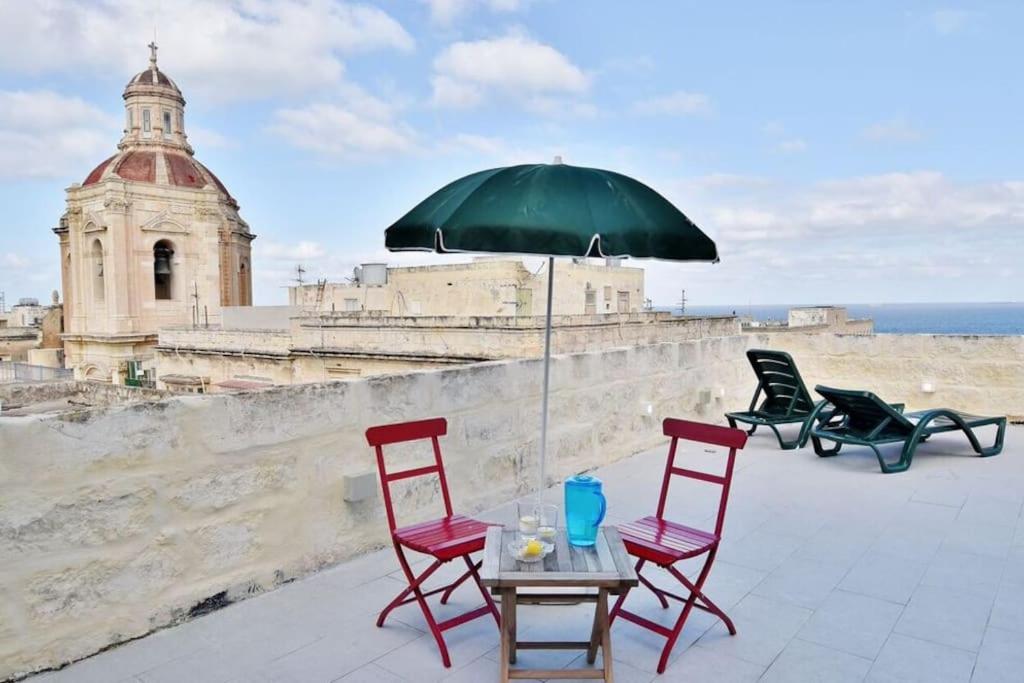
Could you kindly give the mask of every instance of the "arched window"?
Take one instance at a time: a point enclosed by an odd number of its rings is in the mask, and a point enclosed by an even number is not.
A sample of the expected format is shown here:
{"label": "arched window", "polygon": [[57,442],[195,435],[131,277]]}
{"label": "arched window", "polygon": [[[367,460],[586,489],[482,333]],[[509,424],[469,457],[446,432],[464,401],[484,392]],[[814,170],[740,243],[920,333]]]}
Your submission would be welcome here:
{"label": "arched window", "polygon": [[172,260],[174,252],[171,244],[165,240],[159,240],[153,247],[154,285],[155,300],[169,300],[173,298],[173,267]]}
{"label": "arched window", "polygon": [[102,303],[105,301],[105,288],[104,257],[102,244],[100,240],[96,238],[92,245],[91,261],[93,296],[95,302]]}

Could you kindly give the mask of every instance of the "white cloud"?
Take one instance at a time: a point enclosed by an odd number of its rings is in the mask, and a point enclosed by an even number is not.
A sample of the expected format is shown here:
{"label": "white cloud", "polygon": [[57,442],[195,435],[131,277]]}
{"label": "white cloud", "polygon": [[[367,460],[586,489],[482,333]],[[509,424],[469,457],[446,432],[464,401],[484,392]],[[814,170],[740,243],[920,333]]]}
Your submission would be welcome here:
{"label": "white cloud", "polygon": [[582,95],[590,87],[590,77],[563,54],[554,48],[523,35],[511,34],[503,37],[455,43],[444,49],[434,61],[433,90],[433,104],[442,107],[466,108],[478,105],[490,94],[495,94],[512,102],[517,102],[540,111],[550,111],[551,100]]}
{"label": "white cloud", "polygon": [[401,106],[400,98],[381,99],[353,84],[344,84],[337,89],[340,102],[316,102],[300,107],[278,109],[273,115],[269,130],[285,139],[295,146],[327,156],[346,158],[358,157],[367,158],[377,155],[409,152],[415,148],[415,133],[409,126],[397,119]]}
{"label": "white cloud", "polygon": [[314,103],[303,107],[280,109],[275,112],[269,130],[285,139],[295,146],[327,156],[346,158],[356,157],[369,158],[377,154],[391,154],[411,151],[414,146],[414,132],[407,126],[388,117],[374,117],[350,107],[331,103]]}
{"label": "white cloud", "polygon": [[[904,173],[893,173],[819,182],[809,186],[784,188],[775,183],[763,186],[751,185],[748,194],[687,193],[684,197],[697,207],[697,212],[720,237],[739,246],[752,241],[813,237],[818,242],[853,243],[868,239],[872,244],[870,253],[880,255],[876,240],[882,236],[890,240],[913,235],[918,239],[925,234],[929,240],[922,247],[943,238],[962,240],[971,232],[985,231],[994,235],[1011,228],[1024,229],[1024,182],[958,183],[933,170]],[[686,192],[693,181],[683,181],[672,186],[678,192]]]}
{"label": "white cloud", "polygon": [[477,84],[463,81],[446,75],[435,74],[431,77],[432,91],[432,100],[435,105],[454,108],[472,108],[480,104],[484,97],[484,89]]}
{"label": "white cloud", "polygon": [[88,168],[113,152],[113,141],[117,139],[119,119],[76,97],[69,97],[47,90],[28,91],[0,91],[0,178],[66,178],[69,172],[85,174]]}
{"label": "white cloud", "polygon": [[706,94],[679,90],[672,93],[639,101],[633,107],[634,113],[653,116],[692,115],[708,115],[713,113],[712,101]]}
{"label": "white cloud", "polygon": [[527,5],[527,0],[422,0],[429,6],[432,22],[442,26],[449,26],[456,20],[476,8],[482,7],[495,12],[510,13],[522,10]]}
{"label": "white cloud", "polygon": [[935,32],[942,36],[950,35],[959,31],[964,28],[970,19],[971,15],[969,11],[964,10],[944,8],[932,12],[929,16],[929,20]]}
{"label": "white cloud", "polygon": [[[648,295],[662,305],[677,299],[680,282],[684,282],[692,303],[837,303],[857,301],[1015,300],[1024,286],[1024,245],[1018,237],[1024,230],[1024,181],[962,182],[932,170],[862,176],[799,185],[766,178],[764,183],[727,182],[716,188],[717,179],[690,178],[663,184],[667,196],[716,241],[723,261],[715,267],[646,263]],[[777,277],[780,268],[790,275]],[[777,274],[769,277],[766,266]]]}
{"label": "white cloud", "polygon": [[873,142],[914,142],[920,140],[922,136],[920,132],[903,119],[897,118],[872,124],[864,129],[860,134],[863,139]]}
{"label": "white cloud", "polygon": [[800,153],[807,150],[807,144],[803,139],[797,138],[788,138],[783,140],[779,140],[775,146],[776,151],[785,154],[791,154]]}
{"label": "white cloud", "polygon": [[199,95],[208,100],[255,99],[327,89],[340,83],[344,72],[343,56],[376,49],[411,50],[415,43],[400,24],[379,8],[330,0],[241,0],[229,3],[218,0],[180,0],[162,5],[145,0],[87,2],[83,0],[41,0],[34,2],[0,2],[0,71],[18,73],[87,72],[104,76],[121,74],[126,82],[131,73],[145,67],[148,55],[142,37],[152,35],[154,25],[159,26],[160,65],[190,95]]}

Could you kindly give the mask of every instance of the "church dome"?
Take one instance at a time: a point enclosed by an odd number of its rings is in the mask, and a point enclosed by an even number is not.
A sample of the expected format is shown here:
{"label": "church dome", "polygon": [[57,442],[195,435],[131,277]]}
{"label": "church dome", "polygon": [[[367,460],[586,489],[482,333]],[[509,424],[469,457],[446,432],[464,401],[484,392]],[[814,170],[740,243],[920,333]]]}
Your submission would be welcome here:
{"label": "church dome", "polygon": [[103,161],[90,172],[82,184],[88,186],[110,179],[119,179],[128,181],[191,189],[202,189],[208,187],[215,189],[232,204],[237,206],[237,203],[217,176],[192,156],[180,151],[168,148],[127,148]]}
{"label": "church dome", "polygon": [[171,90],[180,97],[181,92],[177,85],[165,74],[154,66],[137,74],[130,80],[126,86],[126,93],[132,88],[136,86],[153,86],[167,88]]}
{"label": "church dome", "polygon": [[127,84],[124,93],[126,120],[125,134],[118,146],[119,151],[96,166],[83,181],[82,186],[94,185],[109,179],[187,189],[213,189],[232,206],[237,207],[237,203],[217,177],[194,157],[184,129],[184,111],[185,101],[180,90],[173,80],[158,68],[155,43],[150,43],[150,62],[148,68],[134,76]]}

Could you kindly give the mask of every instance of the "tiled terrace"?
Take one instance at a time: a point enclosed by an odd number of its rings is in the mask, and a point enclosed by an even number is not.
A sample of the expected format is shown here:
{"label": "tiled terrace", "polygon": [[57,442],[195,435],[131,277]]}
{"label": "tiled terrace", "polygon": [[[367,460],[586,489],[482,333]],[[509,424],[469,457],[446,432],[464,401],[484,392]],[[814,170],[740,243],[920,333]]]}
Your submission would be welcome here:
{"label": "tiled terrace", "polygon": [[[782,452],[768,435],[755,435],[740,458],[721,551],[706,592],[735,619],[739,635],[732,637],[706,613],[693,613],[664,676],[654,674],[662,640],[624,621],[612,627],[617,681],[687,680],[746,681],[1020,681],[1024,670],[1024,526],[1020,518],[1024,492],[1024,427],[1010,427],[1003,455],[976,459],[962,438],[939,435],[920,449],[910,472],[883,476],[872,455],[853,449],[837,458],[819,460],[810,449]],[[31,680],[35,683],[65,681],[187,681],[191,683],[233,681],[487,681],[496,679],[498,633],[492,620],[479,619],[447,633],[454,667],[445,670],[419,612],[413,604],[399,609],[383,629],[374,628],[375,613],[403,586],[392,550],[375,552],[303,580]],[[658,448],[598,470],[609,496],[609,517],[616,521],[653,513],[666,449]],[[588,635],[591,605],[522,608],[519,637],[538,640],[574,629]],[[677,489],[670,516],[698,526],[715,512],[709,489],[694,488]],[[522,652],[519,662],[547,667],[577,666],[583,654]],[[650,593],[638,588],[629,598],[634,609],[660,621],[667,618]],[[441,616],[479,604],[479,595],[464,586]],[[681,456],[706,467],[716,456],[690,447]],[[481,516],[511,522],[507,504]],[[451,482],[457,506],[459,485]]]}

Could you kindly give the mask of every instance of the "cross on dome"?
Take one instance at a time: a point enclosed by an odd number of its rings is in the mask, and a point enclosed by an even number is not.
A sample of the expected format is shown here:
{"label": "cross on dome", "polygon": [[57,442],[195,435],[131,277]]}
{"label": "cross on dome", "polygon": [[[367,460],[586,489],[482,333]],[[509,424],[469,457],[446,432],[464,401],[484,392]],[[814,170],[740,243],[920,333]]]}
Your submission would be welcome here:
{"label": "cross on dome", "polygon": [[151,69],[157,69],[157,53],[158,47],[155,41],[151,41],[148,45],[150,49],[151,53],[149,61]]}

